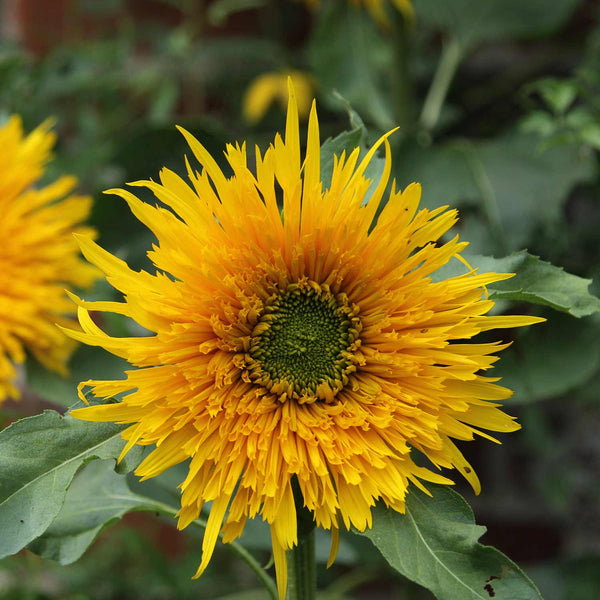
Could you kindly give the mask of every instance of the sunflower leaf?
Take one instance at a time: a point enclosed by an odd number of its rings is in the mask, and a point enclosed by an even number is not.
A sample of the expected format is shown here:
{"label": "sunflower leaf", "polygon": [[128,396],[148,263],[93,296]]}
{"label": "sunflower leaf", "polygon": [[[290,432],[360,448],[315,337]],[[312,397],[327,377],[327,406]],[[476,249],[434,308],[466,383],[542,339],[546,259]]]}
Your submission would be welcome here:
{"label": "sunflower leaf", "polygon": [[84,467],[75,477],[67,492],[65,500],[59,513],[50,526],[43,534],[27,546],[31,551],[41,556],[55,560],[63,564],[69,564],[77,560],[85,551],[103,528],[121,518],[125,513],[138,510],[156,510],[155,503],[151,499],[135,494],[128,488],[125,477],[114,472],[114,460],[95,460]]}
{"label": "sunflower leaf", "polygon": [[321,145],[321,162],[320,167],[322,180],[324,189],[328,189],[331,184],[331,180],[334,166],[334,156],[339,158],[344,151],[347,156],[359,145],[364,135],[364,128],[357,127],[349,131],[344,131],[334,138],[329,138]]}
{"label": "sunflower leaf", "polygon": [[359,534],[368,537],[391,565],[404,576],[430,590],[438,600],[510,600],[541,600],[541,595],[529,578],[508,558],[495,548],[477,543],[478,538],[485,532],[485,528],[475,524],[472,510],[461,496],[447,487],[431,485],[433,498],[413,488],[407,496],[405,515],[379,505],[373,509],[373,527]]}
{"label": "sunflower leaf", "polygon": [[414,181],[420,182],[423,190],[422,207],[432,209],[447,204],[466,208],[461,215],[461,235],[470,242],[474,254],[497,254],[501,251],[517,251],[526,246],[538,230],[551,231],[562,223],[566,199],[575,186],[594,179],[596,166],[592,155],[567,146],[557,147],[540,152],[540,137],[518,133],[512,133],[485,141],[455,140],[445,144],[422,148],[415,144],[405,144],[401,153],[394,156],[394,175],[402,188]]}
{"label": "sunflower leaf", "polygon": [[551,2],[544,0],[530,0],[526,2],[519,0],[451,0],[413,0],[418,20],[438,28],[454,36],[464,44],[474,44],[479,42],[509,38],[524,38],[548,33],[555,30],[565,23],[581,0],[555,0]]}
{"label": "sunflower leaf", "polygon": [[[356,147],[360,147],[360,161],[368,151],[367,144],[367,133],[360,117],[344,99],[338,93],[338,97],[344,103],[349,115],[351,130],[342,132],[334,138],[329,138],[321,145],[321,158],[320,165],[323,188],[327,190],[330,186],[334,165],[334,157],[340,158],[344,152],[347,158]],[[363,199],[363,204],[367,204],[371,196],[379,183],[385,167],[385,158],[375,155],[368,164],[364,174],[365,178],[372,182]]]}
{"label": "sunflower leaf", "polygon": [[520,251],[501,259],[479,256],[468,258],[471,265],[479,268],[479,272],[513,272],[516,276],[507,280],[490,284],[488,288],[492,299],[504,299],[529,302],[548,306],[576,317],[583,317],[600,311],[600,299],[592,295],[587,290],[592,281],[569,273],[558,267],[524,251]]}
{"label": "sunflower leaf", "polygon": [[[67,490],[77,470],[87,462],[95,458],[116,460],[125,444],[119,435],[125,427],[112,424],[83,422],[53,411],[45,411],[44,413],[15,422],[0,433],[0,546],[0,558],[17,552],[44,532],[57,516],[63,504]],[[140,454],[135,450],[133,455],[127,457],[119,466],[120,470],[125,471],[133,467]]]}
{"label": "sunflower leaf", "polygon": [[[502,258],[479,255],[463,255],[469,265],[480,273],[494,272],[499,273],[515,273],[514,278],[490,284],[487,287],[491,300],[509,300],[544,305],[579,318],[591,315],[600,311],[600,299],[590,293],[588,289],[592,281],[564,271],[562,267],[557,267],[523,250]],[[467,273],[467,268],[461,262],[455,260],[448,263],[434,273],[432,277],[434,281],[440,281]]]}
{"label": "sunflower leaf", "polygon": [[391,129],[395,124],[390,96],[389,71],[393,56],[392,47],[380,34],[379,28],[368,15],[343,2],[331,2],[323,5],[317,16],[317,22],[312,32],[308,47],[308,53],[311,69],[323,90],[336,90],[345,98],[366,118],[380,129],[385,130]]}
{"label": "sunflower leaf", "polygon": [[494,376],[502,377],[502,384],[514,391],[514,395],[504,402],[512,404],[528,403],[560,396],[591,380],[600,367],[600,319],[598,315],[575,321],[566,314],[552,316],[546,323],[529,328],[519,334],[517,343],[503,353],[502,358],[494,369]]}

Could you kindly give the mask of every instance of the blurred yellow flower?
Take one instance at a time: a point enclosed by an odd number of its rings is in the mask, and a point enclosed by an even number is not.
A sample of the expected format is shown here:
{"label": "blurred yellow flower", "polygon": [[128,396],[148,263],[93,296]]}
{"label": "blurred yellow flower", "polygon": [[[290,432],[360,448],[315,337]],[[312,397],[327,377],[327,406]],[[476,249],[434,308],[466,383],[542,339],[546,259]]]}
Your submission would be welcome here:
{"label": "blurred yellow flower", "polygon": [[260,122],[275,101],[285,110],[288,98],[288,78],[291,78],[295,87],[299,115],[301,120],[307,119],[314,94],[314,80],[309,74],[296,70],[273,73],[266,73],[259,76],[252,81],[245,93],[243,103],[243,115],[248,122],[254,124]]}
{"label": "blurred yellow flower", "polygon": [[25,137],[19,116],[12,116],[0,130],[0,263],[0,403],[6,399],[20,397],[15,383],[16,375],[15,363],[24,363],[27,350],[47,368],[62,374],[66,373],[65,364],[74,346],[73,342],[56,327],[56,323],[73,326],[74,320],[67,318],[75,312],[65,293],[65,288],[89,286],[98,276],[98,271],[82,260],[73,231],[93,237],[94,229],[80,225],[90,212],[92,199],[86,196],[69,195],[76,183],[75,177],[65,176],[43,187],[33,187],[41,176],[55,141],[55,135],[50,131],[48,121]]}
{"label": "blurred yellow flower", "polygon": [[[390,25],[388,15],[386,14],[385,5],[386,0],[348,0],[356,6],[364,5],[375,21],[382,27],[387,29]],[[390,0],[399,12],[400,11],[407,23],[413,24],[415,20],[415,12],[410,0]],[[321,0],[303,0],[306,5],[310,8],[315,9],[321,4]]]}
{"label": "blurred yellow flower", "polygon": [[[79,237],[83,253],[123,295],[124,302],[88,302],[76,298],[83,332],[69,331],[74,339],[103,348],[133,363],[124,380],[82,382],[79,394],[87,386],[100,398],[122,397],[122,401],[72,411],[74,418],[132,424],[122,435],[127,441],[123,455],[135,444],[156,445],[135,471],[145,480],[189,459],[188,474],[183,483],[178,528],[189,526],[208,502],[212,503],[202,546],[202,559],[196,577],[206,569],[221,531],[225,543],[240,537],[248,518],[260,515],[270,526],[280,599],[286,597],[286,551],[298,544],[297,517],[292,484],[296,481],[305,506],[318,526],[332,531],[332,561],[341,527],[363,530],[372,524],[371,508],[378,499],[401,513],[411,485],[426,491],[423,482],[452,483],[437,470],[456,468],[479,491],[479,480],[452,439],[491,438],[484,430],[511,432],[520,427],[498,404],[512,393],[484,375],[506,344],[468,342],[476,334],[493,329],[524,326],[542,320],[525,316],[486,316],[494,304],[485,294],[485,285],[509,278],[511,274],[470,273],[435,282],[430,275],[461,253],[468,243],[441,239],[457,221],[456,209],[418,210],[421,188],[417,183],[397,191],[394,182],[387,196],[392,157],[386,133],[360,161],[360,149],[335,157],[326,190],[322,182],[319,126],[314,102],[310,112],[306,154],[302,159],[297,101],[290,86],[285,139],[278,135],[263,156],[257,148],[255,171],[248,168],[245,145],[227,146],[226,156],[234,174],[228,179],[205,148],[188,132],[181,130],[203,170],[187,167],[191,185],[165,167],[159,181],[141,181],[130,185],[151,189],[162,205],[145,204],[127,190],[110,190],[125,199],[136,217],[149,227],[159,241],[149,253],[157,272],[137,272],[84,236]],[[88,310],[108,311],[129,317],[156,334],[149,337],[109,337],[90,318]],[[386,157],[381,180],[372,186],[364,173],[379,146],[385,145]],[[412,448],[431,460],[431,469],[412,462]]]}

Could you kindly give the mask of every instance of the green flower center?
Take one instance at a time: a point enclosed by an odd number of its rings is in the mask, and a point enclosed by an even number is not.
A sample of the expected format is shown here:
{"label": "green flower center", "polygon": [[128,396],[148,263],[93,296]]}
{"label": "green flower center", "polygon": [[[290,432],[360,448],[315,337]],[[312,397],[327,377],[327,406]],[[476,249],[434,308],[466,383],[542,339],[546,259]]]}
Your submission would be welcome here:
{"label": "green flower center", "polygon": [[285,399],[290,397],[306,403],[321,400],[332,401],[334,396],[348,381],[348,374],[356,370],[355,352],[359,345],[360,320],[355,314],[356,308],[351,306],[344,294],[333,295],[327,286],[320,286],[311,281],[300,284],[290,284],[283,293],[273,295],[266,304],[260,319],[253,332],[247,362],[251,379]]}

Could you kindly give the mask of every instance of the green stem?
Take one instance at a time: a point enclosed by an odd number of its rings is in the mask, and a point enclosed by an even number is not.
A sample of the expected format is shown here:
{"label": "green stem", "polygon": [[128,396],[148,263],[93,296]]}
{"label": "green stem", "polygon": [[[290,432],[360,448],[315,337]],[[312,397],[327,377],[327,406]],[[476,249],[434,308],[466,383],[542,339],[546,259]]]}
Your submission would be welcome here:
{"label": "green stem", "polygon": [[268,575],[263,567],[256,560],[242,545],[234,541],[227,544],[233,552],[235,554],[247,564],[248,566],[255,574],[264,586],[272,600],[278,600],[279,597],[276,585],[273,579]]}
{"label": "green stem", "polygon": [[394,117],[404,133],[409,133],[414,127],[414,116],[415,106],[413,93],[414,87],[410,69],[409,57],[410,47],[410,37],[411,31],[404,18],[400,13],[394,11],[393,23],[394,57],[393,83],[394,89]]}
{"label": "green stem", "polygon": [[[272,600],[278,600],[279,597],[275,581],[269,576],[259,562],[238,542],[233,541],[226,544],[231,550],[235,554],[246,563],[255,574],[264,586]],[[170,506],[164,503],[144,498],[145,505],[143,509],[149,509],[155,511],[174,517],[176,516],[177,510]],[[206,529],[206,521],[202,519],[195,519],[192,524],[204,530]],[[223,538],[221,533],[219,539]]]}
{"label": "green stem", "polygon": [[298,538],[298,545],[288,552],[288,600],[315,600],[316,596],[315,542],[315,531],[313,529],[305,535]]}
{"label": "green stem", "polygon": [[440,59],[425,100],[420,117],[420,125],[427,131],[431,131],[435,126],[437,122],[451,83],[463,56],[463,49],[459,42],[452,38],[449,43],[444,46]]}
{"label": "green stem", "polygon": [[[205,110],[206,98],[205,81],[202,77],[198,77],[196,73],[190,73],[189,71],[184,74],[182,85],[182,99],[186,113],[195,116],[202,114]],[[184,20],[183,21],[183,27],[187,32],[192,44],[196,44],[202,41],[204,37],[206,25],[205,12],[205,0],[183,0],[182,8]]]}
{"label": "green stem", "polygon": [[508,253],[501,217],[495,192],[484,166],[479,157],[476,150],[471,143],[465,140],[460,144],[463,151],[475,183],[481,195],[483,211],[488,222],[490,234],[499,252],[503,255]]}

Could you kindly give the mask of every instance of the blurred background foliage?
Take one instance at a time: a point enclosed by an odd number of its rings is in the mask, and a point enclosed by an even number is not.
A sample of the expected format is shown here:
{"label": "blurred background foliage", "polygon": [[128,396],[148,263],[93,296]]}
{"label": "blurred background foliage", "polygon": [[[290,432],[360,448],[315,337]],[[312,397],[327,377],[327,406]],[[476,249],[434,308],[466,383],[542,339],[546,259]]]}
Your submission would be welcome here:
{"label": "blurred background foliage", "polygon": [[[295,0],[0,0],[0,120],[19,112],[28,130],[52,116],[60,141],[46,178],[68,171],[80,178],[80,189],[96,197],[92,222],[100,231],[103,246],[141,268],[152,239],[120,200],[101,191],[137,179],[155,177],[163,165],[181,172],[186,147],[174,124],[190,129],[218,160],[226,142],[247,140],[250,156],[256,143],[264,147],[283,126],[283,111],[275,101],[257,125],[243,120],[244,93],[259,75],[299,70],[309,73],[318,99],[322,138],[340,135],[343,142],[365,144],[398,123],[402,128],[392,136],[394,175],[402,187],[414,180],[422,182],[424,206],[454,205],[460,208],[459,234],[471,242],[469,253],[500,257],[522,248],[593,282],[591,291],[600,291],[600,5],[594,0],[413,0],[417,20],[413,24],[388,4],[388,27],[377,25],[366,11],[343,0],[323,0],[315,12]],[[518,334],[518,345],[505,352],[496,371],[515,392],[508,408],[524,426],[500,448],[485,441],[462,446],[483,481],[483,494],[478,498],[458,484],[488,532],[482,540],[503,550],[533,578],[547,600],[589,600],[598,596],[600,577],[600,319],[596,316],[579,319],[548,311],[549,322]],[[25,551],[0,562],[0,598],[4,600],[224,598],[246,600],[265,597],[250,571],[222,546],[199,582],[188,579],[198,561],[200,533],[178,534],[170,522],[149,514],[132,514],[105,532],[78,563],[63,567]],[[426,599],[432,595],[395,575],[366,539],[348,535],[333,569],[318,572],[323,597]],[[121,360],[86,346],[73,357],[71,380],[63,380],[27,363],[28,390],[22,402],[5,405],[0,424],[47,407],[68,407],[75,402],[75,384],[83,379],[119,377],[124,366]],[[183,476],[174,468],[154,483],[130,483],[158,498],[173,491]],[[259,523],[243,539],[268,561],[270,543]],[[142,333],[116,316],[102,326],[127,335]],[[324,563],[328,542],[324,536],[317,550]],[[104,282],[93,293],[99,297],[112,293]]]}

